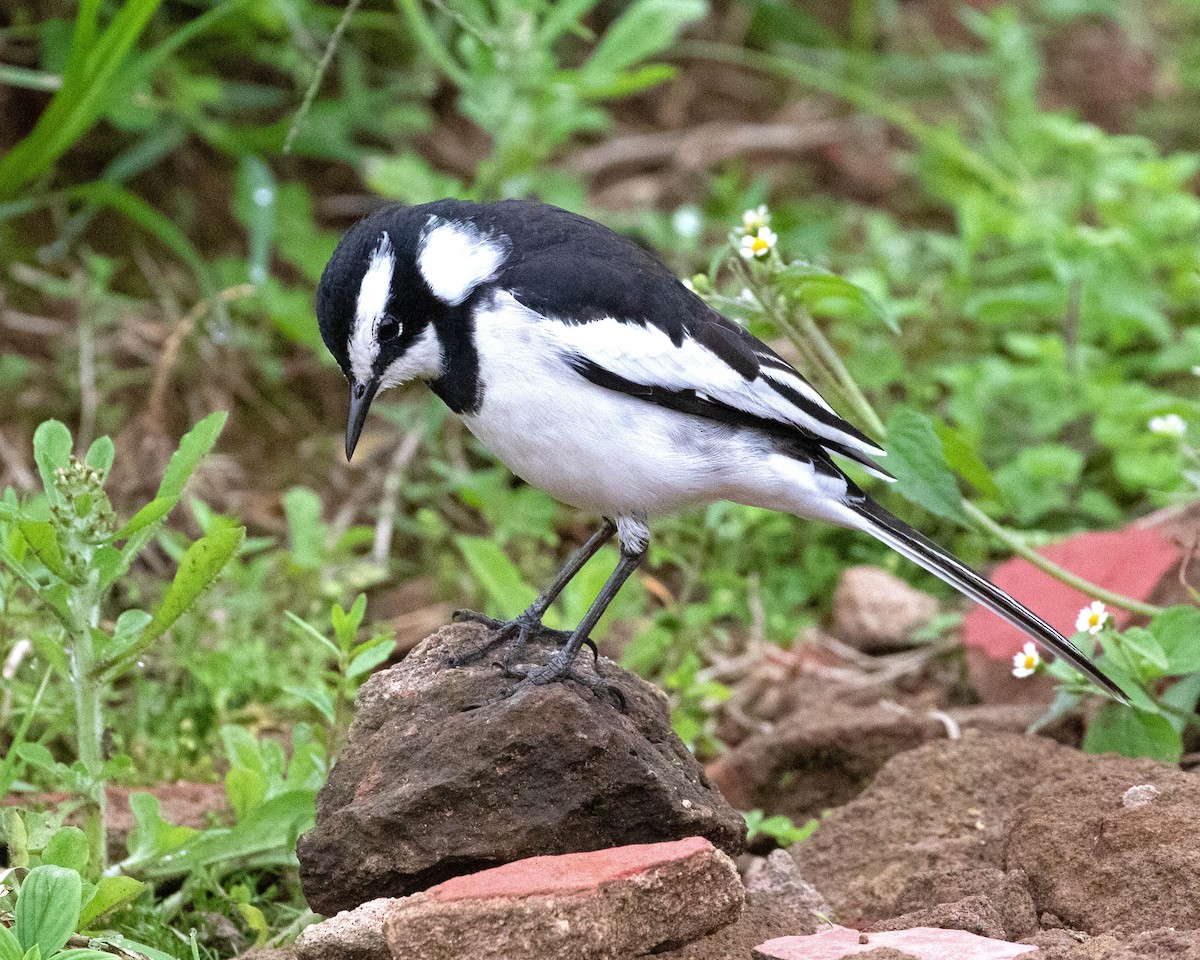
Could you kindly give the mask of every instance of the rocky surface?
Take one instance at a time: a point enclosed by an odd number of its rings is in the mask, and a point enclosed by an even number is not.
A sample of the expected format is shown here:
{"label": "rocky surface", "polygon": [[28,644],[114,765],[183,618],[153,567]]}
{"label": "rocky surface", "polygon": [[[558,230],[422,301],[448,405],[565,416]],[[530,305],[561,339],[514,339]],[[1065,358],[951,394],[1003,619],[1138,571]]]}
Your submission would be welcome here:
{"label": "rocky surface", "polygon": [[419,957],[423,960],[513,960],[548,960],[567,956],[581,960],[618,960],[682,946],[736,920],[743,905],[743,889],[733,862],[705,839],[692,839],[552,857],[538,857],[451,880],[392,904],[383,930],[394,957]]}
{"label": "rocky surface", "polygon": [[[316,828],[301,839],[298,848],[304,892],[313,909],[328,915],[382,896],[404,896],[453,877],[525,858],[700,836],[733,855],[744,843],[744,821],[709,782],[702,769],[671,730],[666,697],[654,687],[602,658],[598,667],[604,685],[596,689],[573,682],[519,688],[501,676],[491,655],[473,665],[447,668],[446,659],[473,650],[488,637],[484,628],[462,623],[436,632],[399,664],[377,674],[360,690],[356,719],[342,755],[320,795]],[[521,662],[544,662],[552,648],[534,645],[522,652]],[[589,656],[580,657],[580,670],[593,672]]]}
{"label": "rocky surface", "polygon": [[905,708],[878,702],[870,703],[843,703],[823,698],[799,707],[768,728],[750,735],[708,767],[709,776],[730,802],[741,809],[760,809],[802,820],[848,802],[861,792],[889,759],[931,740],[944,739],[955,729],[978,729],[1021,733],[1041,716],[1043,708],[1019,706],[969,707],[938,711]]}
{"label": "rocky surface", "polygon": [[1200,960],[1200,932],[1160,929],[1142,932],[1122,940],[1108,934],[1093,938],[1056,930],[1043,933],[1028,939],[1040,947],[1039,952],[1031,956],[1031,960]]}
{"label": "rocky surface", "polygon": [[912,634],[940,611],[938,601],[885,570],[868,564],[847,568],[836,586],[831,614],[830,632],[844,642],[864,651],[876,652],[900,649],[912,645]]}
{"label": "rocky surface", "polygon": [[881,949],[888,949],[923,960],[1005,960],[1020,956],[1034,957],[1037,947],[981,937],[963,931],[921,928],[866,934],[854,929],[835,927],[810,936],[781,938],[759,945],[752,954],[755,960],[841,960],[846,957],[860,957]]}
{"label": "rocky surface", "polygon": [[399,901],[389,898],[380,898],[366,903],[350,911],[344,911],[306,928],[295,942],[295,952],[299,960],[390,960],[391,954],[383,935],[383,925],[392,906]]}
{"label": "rocky surface", "polygon": [[[961,741],[932,743],[891,760],[864,795],[832,813],[814,836],[795,851],[802,872],[828,898],[839,922],[866,924],[891,921],[979,930],[1013,939],[1031,936],[1039,926],[1063,926],[1091,934],[1165,928],[1200,929],[1200,780],[1175,768],[1113,756],[1090,756],[1039,738],[967,733]],[[1130,787],[1152,787],[1131,794],[1149,803],[1128,804]]]}

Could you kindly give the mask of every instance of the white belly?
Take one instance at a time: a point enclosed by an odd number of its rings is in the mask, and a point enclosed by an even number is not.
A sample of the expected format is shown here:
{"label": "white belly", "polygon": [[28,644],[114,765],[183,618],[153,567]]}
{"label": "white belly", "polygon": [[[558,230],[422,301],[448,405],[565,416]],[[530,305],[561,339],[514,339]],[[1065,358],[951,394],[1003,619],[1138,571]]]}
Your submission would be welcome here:
{"label": "white belly", "polygon": [[766,436],[680,413],[590,383],[546,347],[546,322],[515,304],[478,316],[476,334],[484,399],[478,412],[462,418],[472,433],[518,476],[568,504],[611,517],[666,514],[688,505],[727,500],[841,521],[824,506],[838,491],[806,464],[777,453]]}

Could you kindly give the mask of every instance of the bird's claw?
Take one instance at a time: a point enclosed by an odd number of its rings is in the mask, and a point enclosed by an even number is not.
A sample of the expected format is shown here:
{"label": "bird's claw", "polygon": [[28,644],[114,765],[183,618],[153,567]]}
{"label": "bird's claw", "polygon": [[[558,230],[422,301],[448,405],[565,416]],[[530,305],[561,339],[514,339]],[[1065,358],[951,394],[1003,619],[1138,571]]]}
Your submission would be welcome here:
{"label": "bird's claw", "polygon": [[[525,687],[539,687],[558,682],[572,681],[612,700],[620,713],[627,713],[627,702],[622,690],[600,677],[588,675],[576,670],[572,658],[567,656],[565,651],[560,650],[552,656],[549,662],[543,666],[526,668],[507,664],[499,664],[504,676],[521,681],[507,692],[508,697]],[[584,641],[593,650],[598,665],[598,654],[594,643],[589,639]]]}

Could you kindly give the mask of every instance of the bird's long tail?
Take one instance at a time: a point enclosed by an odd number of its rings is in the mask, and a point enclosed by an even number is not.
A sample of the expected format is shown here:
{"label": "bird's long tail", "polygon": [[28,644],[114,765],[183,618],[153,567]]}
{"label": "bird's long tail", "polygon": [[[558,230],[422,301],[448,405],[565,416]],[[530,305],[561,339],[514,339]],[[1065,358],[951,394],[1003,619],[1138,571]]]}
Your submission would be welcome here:
{"label": "bird's long tail", "polygon": [[861,518],[863,529],[905,557],[933,574],[1018,628],[1076,669],[1103,690],[1122,702],[1129,703],[1126,694],[1067,639],[1037,615],[945,550],[865,496],[848,504]]}

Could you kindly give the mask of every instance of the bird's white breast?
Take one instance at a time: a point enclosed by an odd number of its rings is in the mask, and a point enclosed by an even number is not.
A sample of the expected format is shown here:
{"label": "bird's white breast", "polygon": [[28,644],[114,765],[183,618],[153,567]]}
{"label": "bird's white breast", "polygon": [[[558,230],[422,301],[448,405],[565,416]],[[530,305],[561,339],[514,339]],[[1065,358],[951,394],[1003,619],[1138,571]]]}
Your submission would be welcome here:
{"label": "bird's white breast", "polygon": [[479,358],[483,400],[479,411],[463,418],[469,429],[514,473],[566,503],[609,516],[669,513],[686,505],[726,499],[801,513],[805,500],[828,500],[827,482],[806,465],[777,453],[763,435],[671,410],[591,383],[573,370],[562,357],[558,336],[570,329],[558,321],[545,319],[501,292],[476,318],[475,335]]}

